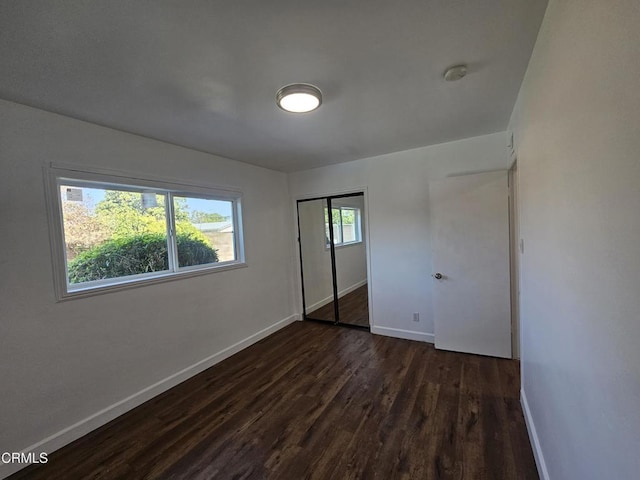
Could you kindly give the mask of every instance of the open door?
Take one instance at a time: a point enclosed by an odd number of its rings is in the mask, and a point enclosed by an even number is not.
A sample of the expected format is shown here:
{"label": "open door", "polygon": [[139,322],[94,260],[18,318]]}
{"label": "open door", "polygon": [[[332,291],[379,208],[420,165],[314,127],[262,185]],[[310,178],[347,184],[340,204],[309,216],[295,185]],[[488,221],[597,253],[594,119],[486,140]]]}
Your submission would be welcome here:
{"label": "open door", "polygon": [[508,194],[508,171],[500,171],[447,178],[429,183],[429,192],[433,233],[434,302],[435,348],[499,357],[511,358],[510,262]]}

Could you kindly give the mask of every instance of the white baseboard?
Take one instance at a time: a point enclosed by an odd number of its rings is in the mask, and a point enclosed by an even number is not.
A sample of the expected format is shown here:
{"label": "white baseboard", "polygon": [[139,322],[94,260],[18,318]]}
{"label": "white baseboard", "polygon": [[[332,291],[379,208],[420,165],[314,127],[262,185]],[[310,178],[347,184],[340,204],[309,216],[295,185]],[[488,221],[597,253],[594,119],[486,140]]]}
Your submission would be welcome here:
{"label": "white baseboard", "polygon": [[371,327],[371,333],[387,336],[398,338],[420,341],[430,343],[434,343],[435,338],[434,334],[388,327],[375,326]]}
{"label": "white baseboard", "polygon": [[520,393],[520,399],[528,432],[539,474],[543,480],[550,480],[548,472],[535,426],[528,403],[525,391],[521,388]]}
{"label": "white baseboard", "polygon": [[[306,307],[307,312],[312,312],[332,302],[333,300],[333,295],[331,295],[313,304]],[[365,279],[338,292],[338,298],[341,298],[345,295],[367,284],[367,279]]]}
{"label": "white baseboard", "polygon": [[330,296],[315,303],[311,305],[306,306],[306,311],[308,312],[312,312],[332,302],[333,300],[333,296]]}
{"label": "white baseboard", "polygon": [[[248,337],[148,387],[36,443],[21,450],[23,453],[35,452],[37,456],[41,451],[49,454],[94,430],[132,409],[220,362],[295,321],[300,319],[300,315],[291,315]],[[28,466],[28,464],[0,464],[0,480]]]}
{"label": "white baseboard", "polygon": [[349,293],[367,284],[367,280],[366,278],[338,292],[338,298],[340,298]]}

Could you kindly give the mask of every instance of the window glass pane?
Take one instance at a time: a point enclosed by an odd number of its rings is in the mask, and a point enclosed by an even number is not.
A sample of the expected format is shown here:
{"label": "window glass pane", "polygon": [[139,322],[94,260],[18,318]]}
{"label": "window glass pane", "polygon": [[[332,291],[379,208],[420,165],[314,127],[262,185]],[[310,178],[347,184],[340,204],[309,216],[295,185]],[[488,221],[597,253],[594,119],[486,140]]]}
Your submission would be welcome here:
{"label": "window glass pane", "polygon": [[335,244],[338,245],[343,242],[342,237],[342,224],[340,221],[340,208],[332,208],[333,214],[333,239]]}
{"label": "window glass pane", "polygon": [[333,231],[334,239],[334,244],[338,245],[343,242],[343,237],[341,225],[340,214],[340,208],[332,208]]}
{"label": "window glass pane", "polygon": [[[342,234],[340,222],[340,208],[332,208],[333,226],[334,245],[342,244]],[[325,227],[326,243],[328,247],[329,245],[330,234],[329,229],[328,208],[325,207]]]}
{"label": "window glass pane", "polygon": [[345,243],[349,242],[353,242],[357,241],[356,230],[356,209],[344,208],[341,211],[342,218],[343,234],[343,240]]}
{"label": "window glass pane", "polygon": [[117,189],[117,187],[89,188],[63,184],[60,188],[68,279],[70,285],[86,282],[168,270],[167,228],[164,195],[132,189],[127,191]]}
{"label": "window glass pane", "polygon": [[233,218],[233,201],[206,199],[182,196],[173,196],[174,201],[173,205],[176,225],[178,263],[180,267],[230,261],[236,260],[236,251]]}
{"label": "window glass pane", "polygon": [[325,205],[324,209],[324,213],[325,233],[325,242],[328,249],[330,245],[330,233],[329,226],[328,213],[328,209]]}

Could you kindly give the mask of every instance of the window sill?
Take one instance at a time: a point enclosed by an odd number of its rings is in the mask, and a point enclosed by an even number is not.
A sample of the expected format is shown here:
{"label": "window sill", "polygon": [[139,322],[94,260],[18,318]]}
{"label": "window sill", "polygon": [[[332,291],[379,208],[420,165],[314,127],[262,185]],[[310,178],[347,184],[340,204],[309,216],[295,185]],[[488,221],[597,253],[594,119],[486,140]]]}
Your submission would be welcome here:
{"label": "window sill", "polygon": [[168,282],[225,271],[248,267],[247,263],[238,261],[222,265],[205,268],[195,269],[176,272],[167,272],[141,279],[139,278],[128,280],[124,279],[113,284],[83,287],[79,287],[70,291],[68,290],[58,295],[57,301],[60,302],[83,298],[152,285]]}
{"label": "window sill", "polygon": [[[347,247],[358,245],[362,244],[364,242],[360,241],[357,241],[353,242],[343,243],[335,245],[335,249],[341,249]],[[328,244],[325,248],[326,251],[330,250],[330,246]]]}

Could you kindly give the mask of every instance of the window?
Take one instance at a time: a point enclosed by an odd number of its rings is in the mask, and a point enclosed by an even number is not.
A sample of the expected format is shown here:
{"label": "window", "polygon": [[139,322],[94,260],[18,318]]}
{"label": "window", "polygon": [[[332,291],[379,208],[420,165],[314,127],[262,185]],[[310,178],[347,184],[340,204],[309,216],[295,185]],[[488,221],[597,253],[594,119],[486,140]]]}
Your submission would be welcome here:
{"label": "window", "polygon": [[154,281],[244,265],[240,231],[240,193],[235,192],[93,173],[50,168],[50,186],[54,192],[52,219],[57,288],[60,299],[99,290],[110,290],[134,283]]}
{"label": "window", "polygon": [[[359,208],[338,206],[340,207],[332,207],[332,217],[334,241],[334,245],[337,246],[360,243],[362,240],[361,217]],[[328,208],[325,208],[325,231],[327,248],[329,248],[329,241],[330,237]]]}

